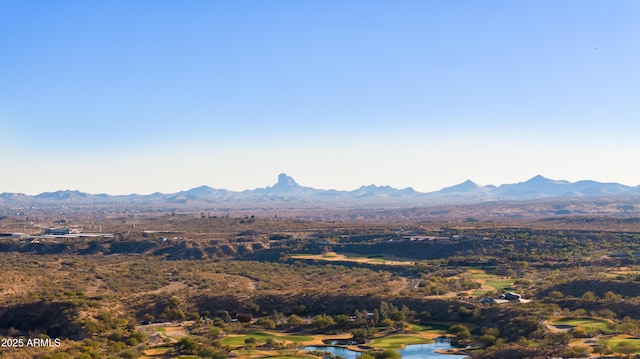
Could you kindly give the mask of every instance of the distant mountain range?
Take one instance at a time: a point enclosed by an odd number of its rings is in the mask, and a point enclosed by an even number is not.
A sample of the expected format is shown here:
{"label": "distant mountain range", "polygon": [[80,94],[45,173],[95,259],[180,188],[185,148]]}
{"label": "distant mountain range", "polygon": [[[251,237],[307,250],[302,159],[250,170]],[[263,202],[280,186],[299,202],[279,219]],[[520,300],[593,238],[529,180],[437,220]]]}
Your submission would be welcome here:
{"label": "distant mountain range", "polygon": [[398,189],[388,186],[369,185],[350,191],[316,189],[299,185],[293,178],[281,173],[273,186],[243,191],[233,191],[202,186],[171,194],[155,193],[148,195],[120,195],[92,194],[68,190],[42,193],[34,196],[17,193],[0,193],[0,206],[21,205],[121,204],[158,205],[163,206],[182,205],[205,206],[223,206],[233,204],[252,204],[258,207],[265,207],[330,205],[340,207],[399,205],[416,205],[467,204],[497,201],[519,201],[536,199],[615,196],[636,196],[640,199],[640,186],[633,187],[615,183],[604,183],[587,180],[572,183],[564,180],[552,180],[539,175],[524,182],[512,184],[481,186],[470,180],[438,191],[426,193],[417,192],[412,188]]}

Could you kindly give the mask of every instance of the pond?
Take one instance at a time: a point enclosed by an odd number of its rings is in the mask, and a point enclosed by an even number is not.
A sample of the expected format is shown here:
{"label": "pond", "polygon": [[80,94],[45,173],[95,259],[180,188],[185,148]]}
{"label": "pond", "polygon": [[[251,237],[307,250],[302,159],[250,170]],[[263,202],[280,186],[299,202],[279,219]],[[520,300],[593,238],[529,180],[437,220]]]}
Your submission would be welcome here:
{"label": "pond", "polygon": [[[437,340],[436,342],[427,344],[416,344],[408,345],[403,349],[398,351],[402,356],[403,359],[462,359],[466,357],[460,355],[440,354],[433,352],[438,349],[449,349],[453,348],[448,340]],[[356,359],[360,353],[341,347],[320,347],[310,346],[301,349],[306,350],[314,350],[330,352],[335,355],[339,355],[347,359]]]}

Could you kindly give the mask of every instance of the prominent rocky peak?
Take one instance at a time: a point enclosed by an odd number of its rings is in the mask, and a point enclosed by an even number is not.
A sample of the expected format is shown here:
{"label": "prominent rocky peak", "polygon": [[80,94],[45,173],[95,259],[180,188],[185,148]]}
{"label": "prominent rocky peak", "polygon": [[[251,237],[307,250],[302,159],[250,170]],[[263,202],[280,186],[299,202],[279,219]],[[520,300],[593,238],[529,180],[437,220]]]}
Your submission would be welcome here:
{"label": "prominent rocky peak", "polygon": [[292,178],[284,173],[283,173],[278,176],[278,181],[272,188],[272,190],[278,191],[278,192],[289,191],[297,189],[302,187]]}

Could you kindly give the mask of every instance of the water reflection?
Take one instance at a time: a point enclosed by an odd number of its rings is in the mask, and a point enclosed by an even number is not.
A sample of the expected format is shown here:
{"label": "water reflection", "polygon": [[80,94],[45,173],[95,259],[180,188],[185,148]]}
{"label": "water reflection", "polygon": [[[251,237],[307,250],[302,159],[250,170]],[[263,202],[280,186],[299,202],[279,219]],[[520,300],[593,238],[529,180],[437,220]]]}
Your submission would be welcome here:
{"label": "water reflection", "polygon": [[[435,350],[445,350],[453,348],[448,340],[437,340],[436,342],[427,344],[414,344],[408,345],[403,349],[398,351],[402,356],[403,359],[462,359],[466,357],[460,355],[444,354],[439,354],[435,353]],[[302,349],[306,351],[320,351],[329,352],[335,355],[339,355],[347,359],[355,359],[361,354],[342,347],[320,347],[310,346]]]}
{"label": "water reflection", "polygon": [[328,345],[337,345],[341,346],[352,345],[364,344],[364,341],[360,340],[344,339],[328,339],[321,341],[325,344]]}

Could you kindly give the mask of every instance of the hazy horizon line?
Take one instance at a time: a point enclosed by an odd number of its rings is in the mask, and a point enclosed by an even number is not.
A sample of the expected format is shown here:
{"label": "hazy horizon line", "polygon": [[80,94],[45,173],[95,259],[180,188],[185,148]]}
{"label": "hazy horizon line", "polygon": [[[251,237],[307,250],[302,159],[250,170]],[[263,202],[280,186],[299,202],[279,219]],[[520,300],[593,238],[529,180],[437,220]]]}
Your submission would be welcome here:
{"label": "hazy horizon line", "polygon": [[[347,192],[354,191],[360,188],[369,186],[384,187],[389,187],[400,190],[407,189],[412,189],[417,192],[426,194],[440,191],[444,189],[462,184],[469,181],[482,187],[498,187],[505,185],[524,183],[536,178],[540,177],[550,181],[559,182],[566,182],[570,184],[585,181],[591,181],[606,184],[617,184],[629,187],[640,187],[640,184],[629,184],[613,181],[604,182],[588,179],[583,179],[572,182],[564,179],[554,179],[538,174],[523,181],[515,182],[508,182],[497,184],[490,184],[482,185],[469,178],[463,181],[445,186],[437,190],[428,191],[424,192],[416,190],[413,186],[403,187],[401,188],[386,184],[377,184],[373,183],[367,184],[363,184],[358,187],[352,189],[320,188],[305,185],[297,182],[293,177],[288,175],[284,171],[277,176],[285,175],[293,180],[300,186],[317,190]],[[239,193],[247,191],[270,188],[277,184],[277,181],[271,185],[263,187],[247,188],[239,190],[234,190],[221,187],[214,187],[210,185],[204,184],[173,192],[169,191],[165,192],[161,191],[156,191],[145,193],[136,192],[124,193],[93,192],[76,189],[61,189],[48,191],[44,191],[36,193],[16,192],[0,192],[0,194],[18,194],[30,196],[36,196],[49,193],[64,192],[77,192],[92,195],[125,196],[138,195],[143,196],[157,194],[171,194],[183,192],[202,187],[206,187],[218,190],[225,190],[231,192]]]}

